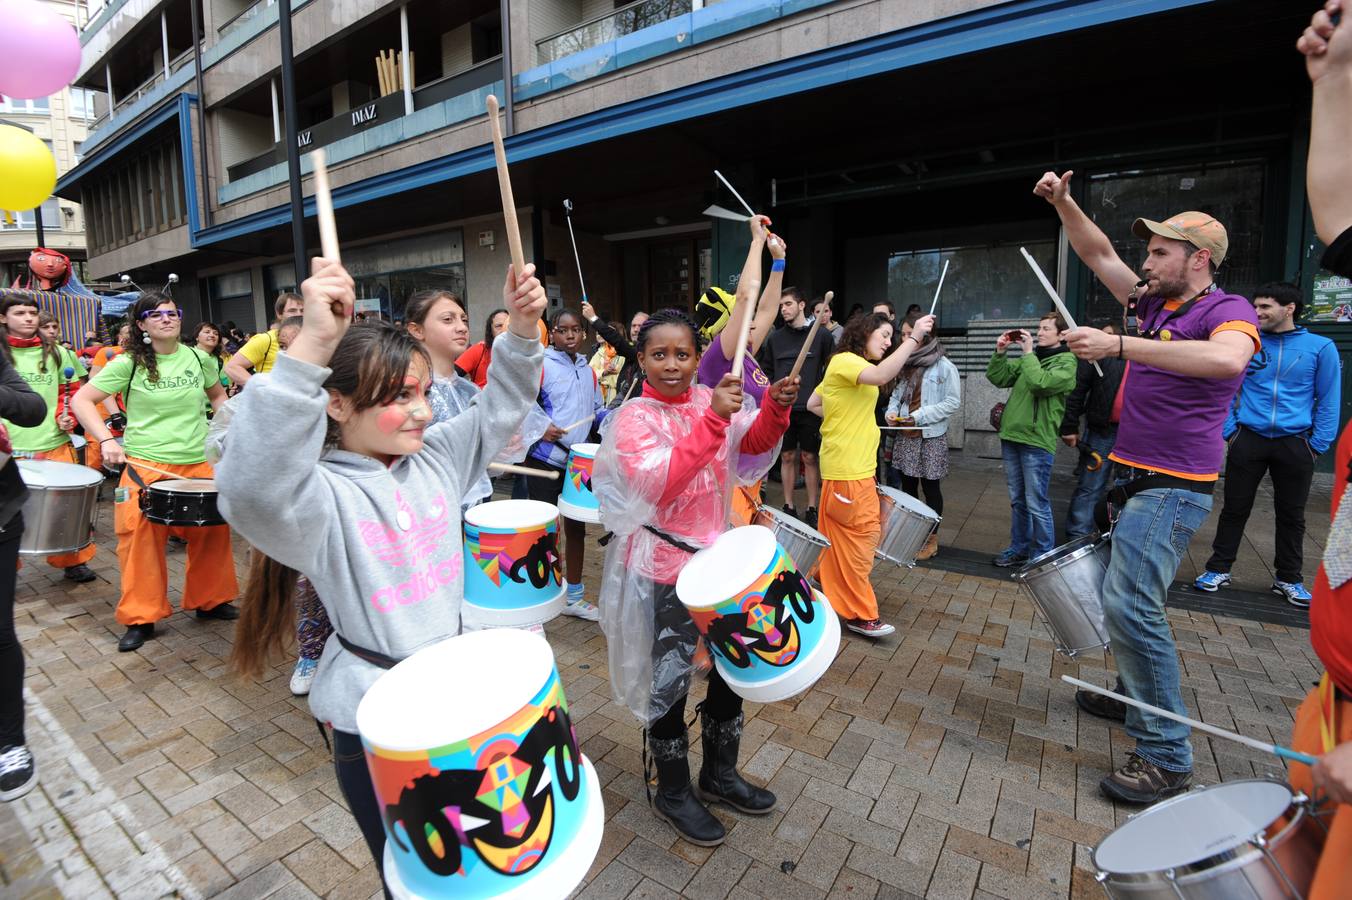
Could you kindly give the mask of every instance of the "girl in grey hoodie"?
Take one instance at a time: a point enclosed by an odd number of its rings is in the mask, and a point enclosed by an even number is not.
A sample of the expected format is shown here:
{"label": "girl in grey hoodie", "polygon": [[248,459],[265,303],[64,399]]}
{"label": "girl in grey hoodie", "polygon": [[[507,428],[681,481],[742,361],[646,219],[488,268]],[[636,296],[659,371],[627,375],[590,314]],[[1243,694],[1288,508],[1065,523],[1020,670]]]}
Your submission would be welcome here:
{"label": "girl in grey hoodie", "polygon": [[[453,420],[429,427],[431,368],[426,352],[408,335],[387,325],[350,325],[355,297],[353,281],[339,262],[319,258],[301,289],[305,300],[304,327],[285,355],[279,356],[269,381],[245,391],[230,428],[230,446],[270,450],[268,483],[259,482],[256,454],[226,451],[215,471],[221,507],[229,523],[264,554],[308,577],[322,601],[336,634],[326,645],[310,695],[313,716],[332,726],[337,780],[378,865],[382,866],[385,836],[356,724],[357,703],[383,670],[421,648],[459,634],[464,564],[460,516],[461,498],[514,433],[536,397],[543,362],[537,324],[547,298],[530,265],[517,280],[509,269],[504,291],[510,327],[495,340],[488,382],[480,401]],[[233,661],[244,674],[257,674],[294,628],[289,592],[263,590],[241,620]],[[293,490],[275,491],[275,484],[293,485]]]}

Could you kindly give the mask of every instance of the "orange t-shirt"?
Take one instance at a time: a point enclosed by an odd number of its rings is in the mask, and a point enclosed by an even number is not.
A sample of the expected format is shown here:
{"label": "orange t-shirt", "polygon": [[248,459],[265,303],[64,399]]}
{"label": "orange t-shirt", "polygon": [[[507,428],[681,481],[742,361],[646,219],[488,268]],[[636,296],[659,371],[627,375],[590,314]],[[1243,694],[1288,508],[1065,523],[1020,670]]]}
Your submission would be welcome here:
{"label": "orange t-shirt", "polygon": [[[1311,629],[1311,641],[1313,648],[1335,683],[1346,692],[1352,692],[1352,580],[1335,590],[1331,588],[1321,562],[1317,572],[1309,614]],[[1331,515],[1337,514],[1341,498],[1349,479],[1349,464],[1352,460],[1352,425],[1343,430],[1336,447],[1334,473],[1335,477]]]}

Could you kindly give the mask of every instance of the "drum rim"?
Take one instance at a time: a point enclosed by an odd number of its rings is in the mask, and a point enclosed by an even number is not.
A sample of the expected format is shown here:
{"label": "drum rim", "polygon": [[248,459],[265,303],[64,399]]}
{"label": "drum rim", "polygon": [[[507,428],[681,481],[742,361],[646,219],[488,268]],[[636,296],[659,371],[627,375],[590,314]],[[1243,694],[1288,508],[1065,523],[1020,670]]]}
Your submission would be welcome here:
{"label": "drum rim", "polygon": [[[1174,880],[1181,884],[1212,878],[1219,874],[1235,869],[1243,868],[1264,856],[1263,850],[1253,839],[1263,835],[1265,828],[1227,848],[1205,857],[1173,866],[1132,872],[1122,872],[1108,869],[1098,863],[1098,854],[1103,843],[1138,817],[1176,805],[1207,790],[1249,784],[1278,785],[1288,790],[1291,800],[1279,816],[1290,815],[1287,825],[1266,842],[1269,847],[1275,847],[1295,833],[1307,814],[1307,806],[1302,795],[1293,789],[1288,782],[1265,778],[1254,778],[1225,782],[1189,790],[1145,808],[1104,837],[1091,851],[1091,863],[1104,880],[1120,883],[1137,883],[1168,879],[1165,873],[1171,871],[1175,873]],[[1205,865],[1211,860],[1221,860],[1213,865]]]}
{"label": "drum rim", "polygon": [[[153,492],[199,496],[214,495],[220,492],[214,488],[214,478],[181,478],[177,479],[165,479],[148,484],[146,490]],[[213,490],[189,490],[175,489],[172,485],[186,482],[202,482],[213,484]]]}
{"label": "drum rim", "polygon": [[[904,492],[886,485],[875,484],[877,494],[891,502],[894,508],[899,506],[910,512],[922,515],[921,510],[910,506],[912,502],[928,511],[929,517],[933,517],[935,521],[942,521],[942,517],[931,507],[914,497]],[[898,498],[905,498],[899,503]]]}
{"label": "drum rim", "polygon": [[[799,520],[787,513],[764,504],[758,504],[755,509],[757,516],[763,512],[770,516],[777,525],[782,525],[796,535],[807,539],[815,544],[819,544],[824,548],[829,547],[830,543],[824,534]],[[752,524],[759,524],[753,519]]]}
{"label": "drum rim", "polygon": [[[98,476],[91,468],[77,463],[70,463],[57,460],[43,460],[23,458],[15,458],[19,467],[21,480],[30,491],[64,491],[97,489],[103,482],[103,478]],[[80,473],[90,480],[80,483],[54,484],[32,484],[22,477],[24,470],[29,470],[38,475],[48,466],[57,467],[70,467],[66,470],[72,474]],[[63,471],[59,468],[54,471]]]}
{"label": "drum rim", "polygon": [[[1057,568],[1075,562],[1097,551],[1104,542],[1101,536],[1087,535],[1075,539],[1038,556],[1028,561],[1013,574],[1013,578],[1021,581],[1034,574],[1037,570],[1051,563]],[[1072,551],[1061,553],[1076,544],[1082,544]]]}

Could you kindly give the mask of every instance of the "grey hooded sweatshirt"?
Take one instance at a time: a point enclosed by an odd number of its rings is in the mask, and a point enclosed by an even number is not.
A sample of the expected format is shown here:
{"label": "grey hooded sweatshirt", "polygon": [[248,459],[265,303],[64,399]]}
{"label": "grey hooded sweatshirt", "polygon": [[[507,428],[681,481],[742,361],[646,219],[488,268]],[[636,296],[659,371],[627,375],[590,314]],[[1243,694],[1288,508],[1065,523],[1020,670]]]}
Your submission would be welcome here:
{"label": "grey hooded sweatshirt", "polygon": [[[464,558],[459,499],[518,428],[538,392],[544,351],[539,341],[504,333],[495,340],[488,382],[476,403],[452,420],[428,427],[421,452],[397,459],[390,467],[371,457],[323,447],[328,396],[322,385],[331,371],[280,354],[268,381],[244,391],[229,430],[231,447],[252,447],[267,454],[226,452],[215,470],[221,510],[229,523],[260,551],[310,578],[337,633],[354,645],[401,660],[421,648],[460,633],[464,566],[476,563]],[[383,670],[347,652],[335,638],[326,644],[309,698],[313,716],[339,730],[355,733],[357,703]]]}

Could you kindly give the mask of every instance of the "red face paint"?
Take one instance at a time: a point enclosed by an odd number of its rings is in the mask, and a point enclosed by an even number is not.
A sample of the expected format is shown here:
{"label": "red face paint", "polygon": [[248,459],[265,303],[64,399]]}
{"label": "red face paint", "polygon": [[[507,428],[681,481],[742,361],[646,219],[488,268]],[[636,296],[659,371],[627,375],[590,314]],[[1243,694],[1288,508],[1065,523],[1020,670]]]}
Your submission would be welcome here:
{"label": "red face paint", "polygon": [[393,434],[398,432],[408,417],[407,413],[396,405],[392,404],[383,408],[377,418],[377,425],[381,431],[387,434]]}

